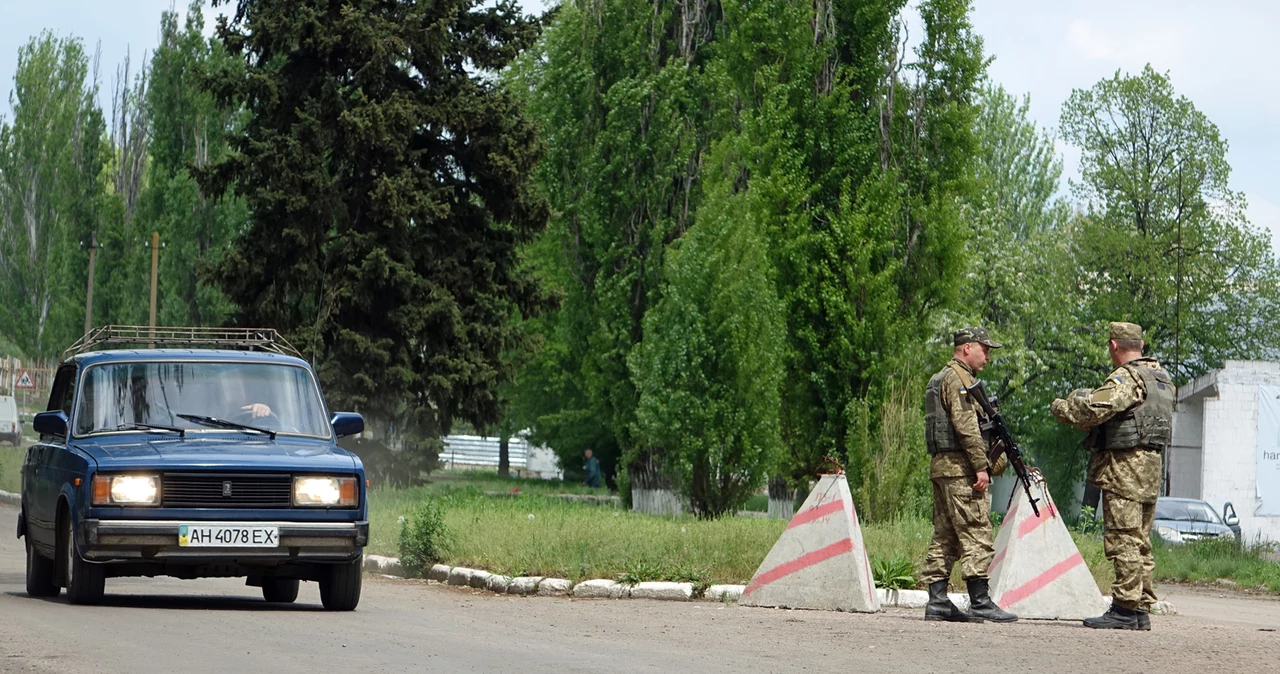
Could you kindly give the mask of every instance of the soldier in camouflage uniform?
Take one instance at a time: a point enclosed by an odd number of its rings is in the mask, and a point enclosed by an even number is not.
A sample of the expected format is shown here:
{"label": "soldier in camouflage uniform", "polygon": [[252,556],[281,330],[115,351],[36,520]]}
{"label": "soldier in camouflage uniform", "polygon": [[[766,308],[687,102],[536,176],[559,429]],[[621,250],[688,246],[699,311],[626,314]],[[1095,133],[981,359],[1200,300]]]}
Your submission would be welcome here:
{"label": "soldier in camouflage uniform", "polygon": [[1083,621],[1090,628],[1150,630],[1149,609],[1156,600],[1153,585],[1154,562],[1149,541],[1162,473],[1162,455],[1172,440],[1172,414],[1177,391],[1169,375],[1154,358],[1142,358],[1142,330],[1136,323],[1110,323],[1109,353],[1116,368],[1096,390],[1077,390],[1070,398],[1053,400],[1050,412],[1061,422],[1089,432],[1084,444],[1093,452],[1087,479],[1101,490],[1104,521],[1104,550],[1115,569],[1111,608],[1102,616]]}
{"label": "soldier in camouflage uniform", "polygon": [[[1003,610],[990,599],[987,572],[994,555],[988,488],[991,474],[999,474],[1005,463],[1002,456],[995,467],[989,465],[987,454],[989,443],[981,431],[981,410],[968,394],[977,374],[987,364],[990,349],[1001,347],[981,328],[966,328],[954,333],[954,356],[944,368],[932,377],[926,390],[926,444],[931,457],[930,475],[932,484],[934,533],[921,576],[928,585],[930,598],[925,610],[925,620],[1010,622],[1017,620],[1016,616]],[[964,613],[947,598],[946,592],[953,565],[960,560],[970,596],[970,613]]]}

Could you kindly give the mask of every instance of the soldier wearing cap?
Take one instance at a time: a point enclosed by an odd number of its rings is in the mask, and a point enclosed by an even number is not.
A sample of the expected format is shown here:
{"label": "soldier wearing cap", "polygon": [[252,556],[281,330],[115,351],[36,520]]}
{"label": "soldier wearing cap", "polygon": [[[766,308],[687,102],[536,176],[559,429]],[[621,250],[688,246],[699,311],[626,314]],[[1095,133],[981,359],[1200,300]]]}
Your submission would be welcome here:
{"label": "soldier wearing cap", "polygon": [[1115,368],[1097,389],[1074,392],[1069,398],[1053,400],[1050,410],[1058,421],[1089,432],[1084,444],[1093,452],[1088,472],[1088,481],[1101,489],[1104,520],[1104,549],[1115,570],[1111,608],[1102,616],[1086,619],[1084,625],[1093,628],[1150,630],[1149,609],[1156,600],[1153,587],[1154,562],[1151,551],[1150,536],[1162,473],[1162,455],[1172,440],[1172,415],[1177,392],[1169,375],[1155,359],[1141,357],[1144,346],[1141,326],[1125,322],[1110,322],[1109,353]]}
{"label": "soldier wearing cap", "polygon": [[[931,458],[930,474],[933,491],[933,513],[934,533],[921,576],[928,585],[930,598],[925,610],[925,620],[1010,622],[1017,620],[1016,616],[1003,610],[990,599],[987,572],[994,555],[988,488],[991,474],[1000,474],[1005,462],[1002,456],[995,466],[990,466],[987,456],[989,442],[982,431],[981,409],[966,393],[988,361],[990,349],[1001,348],[982,327],[960,329],[953,336],[954,353],[947,365],[930,379],[926,392],[926,445]],[[959,560],[970,597],[970,611],[967,615],[948,599],[946,592],[952,568]]]}

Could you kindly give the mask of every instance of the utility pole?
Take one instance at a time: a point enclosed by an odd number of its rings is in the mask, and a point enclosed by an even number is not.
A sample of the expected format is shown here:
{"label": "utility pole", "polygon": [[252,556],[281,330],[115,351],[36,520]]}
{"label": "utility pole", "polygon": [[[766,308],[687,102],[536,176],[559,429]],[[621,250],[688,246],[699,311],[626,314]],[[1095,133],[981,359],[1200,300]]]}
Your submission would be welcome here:
{"label": "utility pole", "polygon": [[[149,321],[150,333],[150,337],[154,338],[155,334],[157,311],[157,296],[158,262],[160,244],[158,232],[153,231],[150,244],[152,255],[151,269],[150,302],[150,316]],[[149,346],[154,349],[154,343]]]}
{"label": "utility pole", "polygon": [[90,233],[91,235],[87,247],[89,251],[89,257],[88,280],[86,298],[86,314],[85,319],[84,334],[86,334],[92,329],[93,323],[93,302],[95,267],[95,257],[97,245],[96,240],[96,231]]}

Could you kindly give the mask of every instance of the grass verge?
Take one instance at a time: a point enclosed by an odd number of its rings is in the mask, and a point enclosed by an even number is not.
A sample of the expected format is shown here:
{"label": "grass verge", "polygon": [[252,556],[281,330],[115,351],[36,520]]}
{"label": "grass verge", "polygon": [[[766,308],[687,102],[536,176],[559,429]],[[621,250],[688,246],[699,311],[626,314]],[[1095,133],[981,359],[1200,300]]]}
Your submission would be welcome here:
{"label": "grass verge", "polygon": [[[485,498],[483,489],[436,484],[405,490],[373,490],[370,497],[371,553],[399,556],[400,516],[409,516],[425,498],[435,499],[443,508],[446,530],[444,563],[484,569],[508,575],[545,575],[572,579],[611,578],[631,581],[678,580],[700,585],[747,582],[787,525],[784,521],[745,517],[706,521],[688,517],[659,517],[642,515],[609,506],[568,502],[537,493],[523,493],[511,498]],[[1226,578],[1243,588],[1255,588],[1280,593],[1280,563],[1266,559],[1265,549],[1211,541],[1175,546],[1158,543],[1155,548],[1157,582],[1211,582]],[[925,519],[907,519],[895,522],[863,524],[863,536],[873,560],[911,559],[917,578],[932,534],[932,524]],[[1071,533],[1099,588],[1107,594],[1114,577],[1099,534]],[[952,587],[963,588],[957,570]]]}
{"label": "grass verge", "polygon": [[25,448],[7,446],[0,446],[0,490],[19,494],[21,487],[21,467],[25,454]]}

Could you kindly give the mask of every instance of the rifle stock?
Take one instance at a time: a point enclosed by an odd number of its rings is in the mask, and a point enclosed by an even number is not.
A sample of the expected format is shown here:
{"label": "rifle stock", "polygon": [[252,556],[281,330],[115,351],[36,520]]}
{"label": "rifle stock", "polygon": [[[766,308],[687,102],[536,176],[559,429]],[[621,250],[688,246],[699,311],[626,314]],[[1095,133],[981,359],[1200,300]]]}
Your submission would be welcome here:
{"label": "rifle stock", "polygon": [[1038,519],[1040,514],[1036,504],[1039,499],[1035,498],[1031,490],[1031,476],[1023,460],[1022,452],[1010,434],[999,411],[987,396],[983,382],[977,381],[968,389],[968,393],[979,406],[990,422],[993,435],[988,460],[993,466],[1002,453],[1006,456],[1025,492],[1035,515]]}

